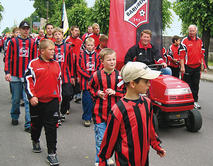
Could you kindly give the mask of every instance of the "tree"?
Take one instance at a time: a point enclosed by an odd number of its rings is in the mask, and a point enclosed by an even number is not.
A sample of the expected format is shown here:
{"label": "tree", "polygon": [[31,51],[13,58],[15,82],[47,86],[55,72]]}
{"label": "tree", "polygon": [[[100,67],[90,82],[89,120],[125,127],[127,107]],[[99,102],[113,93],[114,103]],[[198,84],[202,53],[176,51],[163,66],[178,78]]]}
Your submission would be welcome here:
{"label": "tree", "polygon": [[0,1],[0,21],[1,21],[3,17],[2,18],[2,13],[4,10],[3,6],[2,5]]}
{"label": "tree", "polygon": [[213,14],[212,16],[213,10],[213,0],[192,0],[194,1],[188,0],[180,0],[182,1],[177,1],[173,3],[173,7],[175,12],[181,19],[183,23],[184,27],[183,29],[185,29],[191,24],[195,24],[199,27],[198,28],[202,35],[202,38],[205,49],[206,54],[205,59],[207,65],[208,63],[208,57],[210,40],[210,36],[211,32],[213,29]]}
{"label": "tree", "polygon": [[94,7],[90,10],[92,10],[90,18],[90,22],[92,23],[96,23],[95,22],[99,24],[101,32],[105,34],[108,34],[109,24],[109,20],[110,4],[110,0],[96,0],[95,3]]}
{"label": "tree", "polygon": [[165,30],[167,26],[169,29],[171,22],[172,24],[172,14],[170,10],[172,8],[172,4],[171,2],[167,0],[163,0],[162,3],[162,14],[163,30]]}
{"label": "tree", "polygon": [[10,28],[8,27],[7,27],[1,32],[4,34],[11,32]]}

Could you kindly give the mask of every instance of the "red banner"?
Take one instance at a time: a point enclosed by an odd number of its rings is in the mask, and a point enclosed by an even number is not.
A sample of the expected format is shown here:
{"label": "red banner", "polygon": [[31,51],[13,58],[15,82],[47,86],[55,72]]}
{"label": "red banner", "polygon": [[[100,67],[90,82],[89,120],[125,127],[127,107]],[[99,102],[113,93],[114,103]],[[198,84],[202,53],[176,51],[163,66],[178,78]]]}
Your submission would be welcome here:
{"label": "red banner", "polygon": [[116,51],[117,55],[117,69],[121,69],[121,66],[122,68],[124,62],[124,58],[127,52],[130,47],[136,44],[136,27],[128,22],[127,23],[124,19],[125,3],[125,1],[123,0],[110,0],[110,13],[109,32],[109,38],[108,47],[111,48]]}

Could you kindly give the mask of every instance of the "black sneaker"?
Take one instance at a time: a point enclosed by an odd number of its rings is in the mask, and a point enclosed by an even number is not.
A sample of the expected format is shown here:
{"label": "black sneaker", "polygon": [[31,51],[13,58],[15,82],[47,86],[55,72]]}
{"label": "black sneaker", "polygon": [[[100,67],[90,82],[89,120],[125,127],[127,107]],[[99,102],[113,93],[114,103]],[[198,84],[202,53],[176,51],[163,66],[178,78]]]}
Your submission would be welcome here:
{"label": "black sneaker", "polygon": [[17,126],[19,122],[17,121],[19,120],[14,119],[12,119],[12,125],[16,126],[16,124]]}
{"label": "black sneaker", "polygon": [[60,119],[58,121],[58,126],[62,126],[62,123]]}
{"label": "black sneaker", "polygon": [[77,93],[79,94],[76,94],[76,96],[74,100],[74,102],[80,104],[81,102],[80,103],[81,99],[81,93]]}
{"label": "black sneaker", "polygon": [[26,127],[24,131],[30,133],[31,133],[31,127],[28,127],[27,129]]}
{"label": "black sneaker", "polygon": [[48,154],[47,158],[47,162],[52,166],[58,166],[59,164],[59,160],[58,162],[57,155],[55,154]]}
{"label": "black sneaker", "polygon": [[33,141],[32,143],[33,145],[33,150],[31,150],[35,153],[41,153],[42,151],[40,147],[40,143],[38,142]]}
{"label": "black sneaker", "polygon": [[65,115],[61,115],[60,119],[61,117],[61,122],[64,122],[65,120]]}

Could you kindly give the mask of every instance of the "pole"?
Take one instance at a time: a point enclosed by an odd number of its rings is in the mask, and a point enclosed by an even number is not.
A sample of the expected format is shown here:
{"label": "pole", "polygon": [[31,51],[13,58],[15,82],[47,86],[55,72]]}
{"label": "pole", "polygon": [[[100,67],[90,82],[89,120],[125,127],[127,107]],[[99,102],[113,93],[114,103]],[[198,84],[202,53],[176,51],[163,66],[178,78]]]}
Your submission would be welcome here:
{"label": "pole", "polygon": [[47,5],[47,24],[48,22],[48,15],[49,5],[49,1],[46,1]]}

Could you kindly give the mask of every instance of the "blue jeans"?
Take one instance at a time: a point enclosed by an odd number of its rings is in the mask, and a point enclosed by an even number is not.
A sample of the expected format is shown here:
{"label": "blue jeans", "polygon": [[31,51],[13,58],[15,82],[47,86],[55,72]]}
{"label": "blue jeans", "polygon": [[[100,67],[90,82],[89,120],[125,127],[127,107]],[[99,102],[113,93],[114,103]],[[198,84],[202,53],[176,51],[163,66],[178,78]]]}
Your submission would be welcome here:
{"label": "blue jeans", "polygon": [[166,68],[162,68],[161,70],[161,74],[164,75],[172,75],[172,71],[171,68],[167,67]]}
{"label": "blue jeans", "polygon": [[29,106],[29,102],[27,98],[27,96],[24,89],[24,83],[20,80],[21,81],[17,81],[13,82],[13,81],[10,82],[12,95],[12,106],[10,114],[11,114],[11,118],[17,120],[19,119],[20,111],[20,101],[23,96],[23,98],[25,106],[25,128],[29,128],[30,126],[30,121],[31,121],[30,117]]}
{"label": "blue jeans", "polygon": [[104,122],[103,123],[95,124],[94,125],[95,138],[96,146],[96,153],[95,162],[98,163],[99,163],[99,159],[98,155],[100,150],[100,148],[104,134],[104,133],[106,129],[107,124]]}
{"label": "blue jeans", "polygon": [[82,102],[83,112],[82,119],[85,120],[91,120],[92,116],[92,110],[94,105],[90,92],[86,90],[84,90],[82,94]]}

